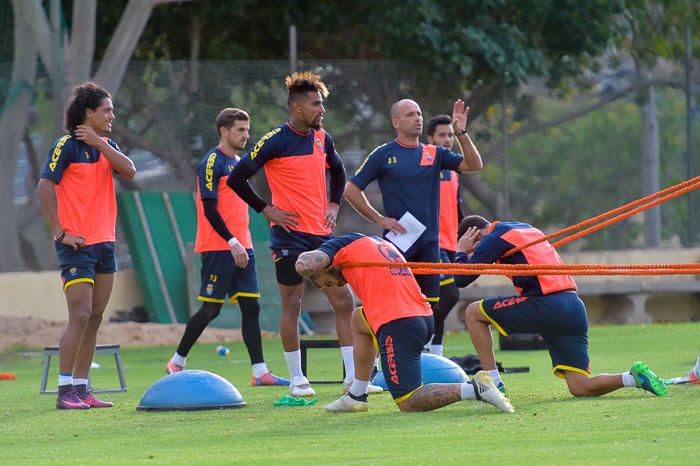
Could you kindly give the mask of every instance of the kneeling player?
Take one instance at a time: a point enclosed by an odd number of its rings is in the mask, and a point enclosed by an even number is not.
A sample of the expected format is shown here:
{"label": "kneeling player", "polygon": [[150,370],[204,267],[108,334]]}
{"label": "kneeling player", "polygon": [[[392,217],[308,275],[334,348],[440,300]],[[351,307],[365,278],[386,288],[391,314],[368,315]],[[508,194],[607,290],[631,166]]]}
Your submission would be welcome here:
{"label": "kneeling player", "polygon": [[[575,282],[569,275],[541,275],[537,276],[511,276],[514,285],[520,292],[519,296],[490,298],[469,304],[466,311],[466,323],[474,346],[482,363],[501,390],[506,391],[496,368],[490,325],[494,326],[504,336],[515,333],[542,334],[551,356],[554,374],[566,380],[570,393],[575,396],[599,396],[624,387],[639,387],[660,397],[668,392],[664,384],[642,361],[635,362],[629,371],[621,374],[602,374],[590,377],[588,348],[588,322],[584,303],[577,295]],[[527,244],[545,236],[542,232],[528,224],[517,222],[489,222],[476,214],[465,218],[459,225],[456,263],[489,264],[496,262],[507,264],[559,265],[564,263],[553,246],[546,240],[510,255],[504,256],[511,248]],[[465,287],[476,279],[479,275],[456,275],[457,287]]]}
{"label": "kneeling player", "polygon": [[367,389],[378,346],[382,361],[382,368],[390,393],[401,411],[429,411],[463,400],[483,400],[508,413],[515,411],[509,401],[497,388],[486,372],[477,373],[472,381],[462,383],[422,385],[421,350],[433,334],[433,320],[432,311],[409,268],[363,267],[338,269],[345,264],[362,261],[379,261],[389,263],[405,263],[404,258],[393,244],[377,237],[369,237],[359,234],[350,234],[324,242],[317,250],[302,253],[295,264],[297,272],[309,278],[321,288],[342,286],[348,283],[362,300],[363,307],[355,309],[352,316],[352,327],[355,367],[355,379],[348,393],[326,407],[327,411],[342,412],[367,411]]}

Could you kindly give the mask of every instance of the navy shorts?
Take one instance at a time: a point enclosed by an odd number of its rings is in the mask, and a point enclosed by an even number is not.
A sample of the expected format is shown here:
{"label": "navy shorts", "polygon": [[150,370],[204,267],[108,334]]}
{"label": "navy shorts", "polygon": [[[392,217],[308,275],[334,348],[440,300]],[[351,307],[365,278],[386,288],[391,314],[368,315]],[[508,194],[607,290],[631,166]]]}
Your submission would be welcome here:
{"label": "navy shorts", "polygon": [[[454,263],[456,252],[440,248],[440,263]],[[447,285],[455,283],[454,276],[451,274],[440,274],[440,281],[439,283],[441,287]]]}
{"label": "navy shorts", "polygon": [[[437,241],[416,241],[403,255],[407,262],[425,262],[440,263],[440,253],[439,242]],[[440,277],[440,273],[432,275],[414,275],[420,287],[428,302],[433,303],[439,301]]]}
{"label": "navy shorts", "polygon": [[554,374],[563,378],[565,371],[571,371],[590,376],[590,366],[587,337],[588,323],[585,305],[575,292],[562,291],[543,296],[523,296],[488,298],[479,302],[481,311],[503,336],[518,333],[541,334],[546,342],[552,362]]}
{"label": "navy shorts", "polygon": [[285,232],[280,226],[272,226],[270,230],[272,255],[275,265],[277,281],[281,285],[291,286],[300,285],[303,281],[303,277],[296,272],[295,266],[296,260],[301,253],[317,249],[324,242],[335,237],[331,234],[327,235],[316,235],[295,231]]}
{"label": "navy shorts", "polygon": [[422,386],[421,355],[424,346],[432,337],[434,329],[433,316],[426,316],[408,317],[388,322],[380,327],[376,336],[382,363],[382,370],[389,390],[395,402],[400,402],[410,397],[413,392]]}
{"label": "navy shorts", "polygon": [[201,285],[198,300],[207,302],[223,303],[228,294],[231,303],[236,303],[239,297],[259,298],[260,295],[255,260],[255,254],[253,249],[246,249],[250,260],[244,269],[236,266],[230,251],[222,251],[202,252],[201,257],[202,262],[201,273]]}
{"label": "navy shorts", "polygon": [[76,283],[86,282],[94,285],[95,277],[96,274],[110,274],[115,273],[117,269],[115,255],[114,242],[106,242],[85,246],[76,250],[71,247],[54,240],[60,267],[64,290]]}

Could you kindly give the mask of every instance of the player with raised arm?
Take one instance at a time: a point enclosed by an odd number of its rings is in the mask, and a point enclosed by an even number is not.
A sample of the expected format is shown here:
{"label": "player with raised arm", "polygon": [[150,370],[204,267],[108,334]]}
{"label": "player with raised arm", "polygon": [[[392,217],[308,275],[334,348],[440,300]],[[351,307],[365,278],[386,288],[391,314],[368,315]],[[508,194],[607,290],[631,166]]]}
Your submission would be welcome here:
{"label": "player with raised arm", "polygon": [[[440,176],[443,170],[463,172],[480,170],[483,166],[480,154],[466,131],[469,109],[461,99],[454,102],[452,116],[453,126],[465,156],[454,153],[443,147],[419,142],[423,127],[423,116],[419,106],[414,100],[404,99],[393,104],[391,111],[392,124],[397,133],[395,139],[378,147],[368,155],[346,187],[344,193],[345,199],[365,218],[381,227],[385,234],[392,232],[401,236],[408,231],[399,221],[405,214],[410,214],[426,228],[403,253],[407,260],[415,262],[440,262],[439,234],[440,196]],[[428,301],[434,304],[439,300],[439,274],[418,276],[417,280]],[[364,193],[365,189],[373,180],[377,180],[382,197],[384,215],[380,214],[369,202]]]}

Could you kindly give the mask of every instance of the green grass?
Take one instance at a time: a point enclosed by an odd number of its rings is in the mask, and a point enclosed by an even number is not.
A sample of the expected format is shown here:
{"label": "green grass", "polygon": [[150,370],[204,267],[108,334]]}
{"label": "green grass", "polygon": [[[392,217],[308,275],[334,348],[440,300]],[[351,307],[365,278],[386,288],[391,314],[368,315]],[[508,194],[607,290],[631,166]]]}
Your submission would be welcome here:
{"label": "green grass", "polygon": [[[625,389],[598,399],[572,399],[563,381],[551,375],[549,358],[545,351],[499,352],[496,358],[506,366],[530,366],[531,373],[504,376],[517,414],[502,415],[489,405],[474,409],[475,402],[458,403],[430,413],[401,414],[387,395],[371,397],[369,413],[329,414],[322,407],[339,396],[340,385],[316,385],[319,402],[312,407],[276,408],[271,403],[287,392],[283,387],[249,387],[249,368],[243,343],[231,343],[232,360],[216,356],[213,345],[195,345],[187,367],[212,371],[234,382],[248,404],[244,409],[194,412],[136,412],[135,408],[146,389],[162,376],[165,362],[172,353],[173,347],[122,348],[129,392],[103,395],[116,403],[113,409],[67,412],[54,409],[54,395],[38,395],[42,361],[40,351],[23,348],[0,356],[0,372],[16,372],[16,381],[0,381],[0,464],[437,464],[698,464],[700,427],[696,413],[700,404],[700,386],[671,386],[669,396],[657,398],[636,389]],[[593,373],[626,371],[634,360],[643,359],[662,377],[683,375],[694,364],[699,345],[700,323],[639,326],[593,327],[589,335]],[[317,349],[309,352],[309,370],[311,379],[339,379],[341,359],[337,350]],[[95,386],[118,386],[112,360],[100,357],[101,368],[92,372]],[[265,349],[269,367],[282,376],[286,373],[279,340],[265,340]],[[449,335],[445,343],[449,356],[474,352],[467,334]],[[49,384],[56,384],[55,366]]]}

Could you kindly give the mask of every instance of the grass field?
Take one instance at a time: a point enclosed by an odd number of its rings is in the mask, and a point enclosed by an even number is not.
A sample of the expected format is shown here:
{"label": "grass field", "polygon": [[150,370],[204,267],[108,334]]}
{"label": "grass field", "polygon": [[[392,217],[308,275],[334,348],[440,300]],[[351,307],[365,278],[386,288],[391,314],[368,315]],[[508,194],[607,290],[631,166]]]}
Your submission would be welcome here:
{"label": "grass field", "polygon": [[[242,343],[231,343],[232,359],[216,356],[215,345],[196,345],[188,360],[188,368],[212,371],[234,382],[248,404],[244,409],[189,412],[137,412],[135,408],[146,389],[163,375],[163,367],[173,347],[122,348],[129,392],[106,394],[102,397],[115,402],[115,408],[82,412],[56,411],[54,395],[39,395],[42,358],[38,349],[21,348],[0,356],[0,372],[16,372],[17,381],[0,381],[0,464],[408,464],[683,464],[700,464],[700,424],[696,413],[700,407],[700,386],[672,386],[668,396],[657,398],[636,389],[625,389],[597,399],[574,399],[567,393],[564,382],[552,375],[546,351],[498,352],[496,358],[506,366],[530,366],[531,373],[504,376],[517,414],[505,415],[486,405],[476,408],[473,402],[458,403],[431,413],[400,414],[387,394],[371,397],[369,413],[329,414],[322,407],[339,396],[341,385],[315,385],[320,402],[310,407],[274,407],[272,402],[287,392],[283,387],[251,387],[247,356]],[[700,343],[700,323],[639,326],[593,327],[589,333],[593,372],[617,372],[628,369],[633,360],[643,359],[662,377],[683,375],[694,363]],[[338,379],[341,373],[339,351],[324,349],[309,351],[310,379]],[[95,387],[118,386],[112,360],[106,357],[98,359],[102,367],[92,372]],[[279,339],[265,340],[266,358],[274,372],[286,375]],[[447,356],[474,352],[466,332],[446,337]],[[56,372],[53,366],[49,385],[55,385]]]}

